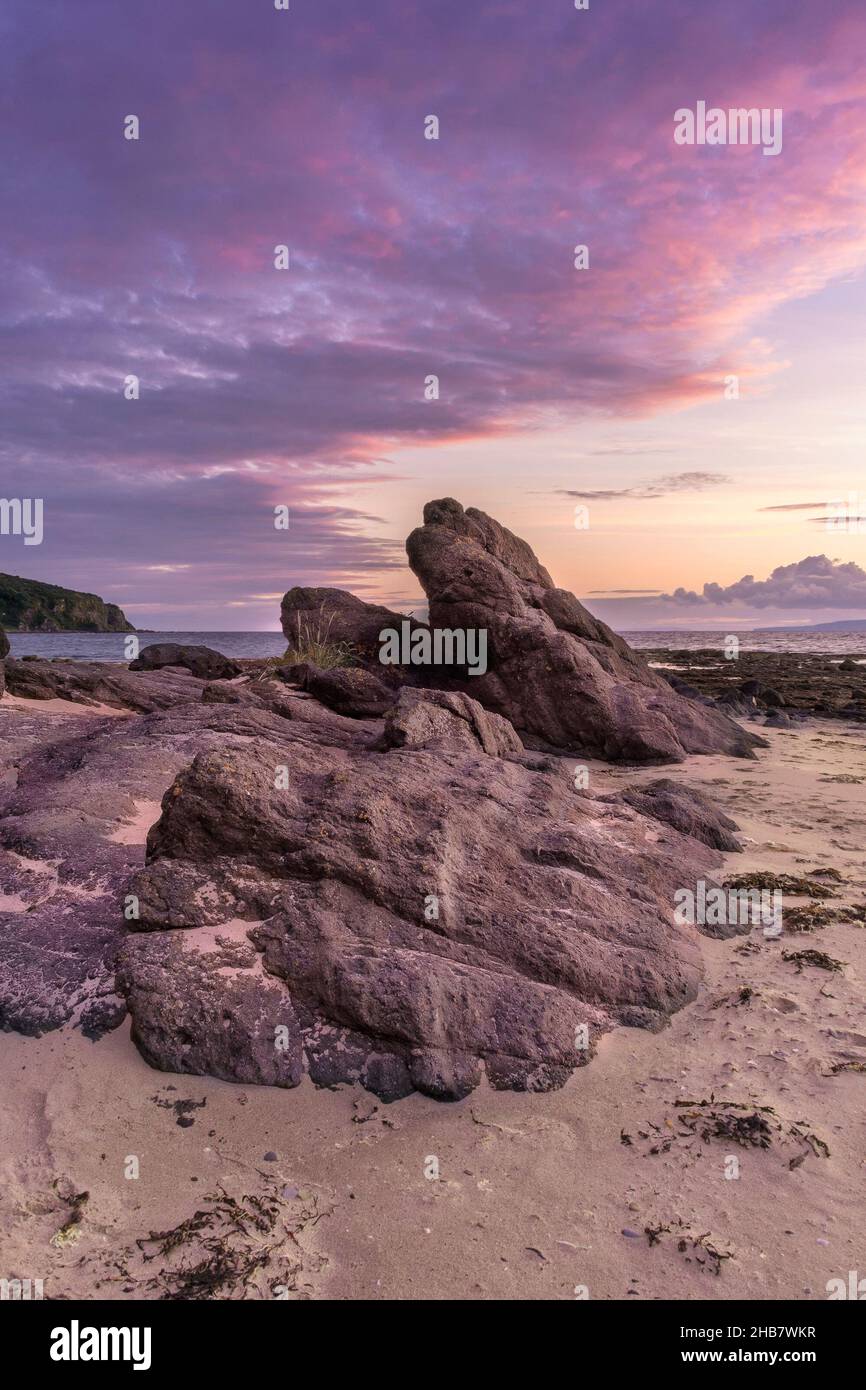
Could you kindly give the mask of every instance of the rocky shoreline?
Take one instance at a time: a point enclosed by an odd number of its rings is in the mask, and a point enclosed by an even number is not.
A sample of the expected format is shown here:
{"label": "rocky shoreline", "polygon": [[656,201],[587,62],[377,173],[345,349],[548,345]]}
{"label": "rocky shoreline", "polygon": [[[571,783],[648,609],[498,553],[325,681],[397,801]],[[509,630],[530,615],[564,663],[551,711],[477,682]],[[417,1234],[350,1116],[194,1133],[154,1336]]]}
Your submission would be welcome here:
{"label": "rocky shoreline", "polygon": [[[694,933],[671,921],[670,906],[683,877],[712,879],[727,833],[707,799],[669,783],[639,798],[599,793],[574,775],[574,755],[651,765],[715,751],[751,759],[762,740],[716,709],[679,694],[548,576],[527,545],[490,518],[447,499],[429,504],[406,549],[430,599],[430,629],[484,630],[491,666],[480,677],[456,666],[381,666],[375,638],[400,616],[335,590],[289,590],[281,608],[290,657],[254,673],[204,647],[147,646],[127,669],[98,664],[7,660],[6,766],[0,832],[6,910],[0,953],[0,1025],[32,1035],[71,1022],[93,1038],[132,1016],[134,1039],[151,1065],[249,1083],[295,1087],[306,1071],[318,1085],[358,1082],[388,1101],[418,1090],[446,1100],[465,1096],[485,1077],[493,1087],[540,1090],[561,1086],[615,1023],[657,1028],[696,993],[701,969]],[[144,869],[123,831],[152,806]],[[309,641],[311,613],[326,623],[326,640]],[[68,711],[60,721],[41,709],[58,704]]]}
{"label": "rocky shoreline", "polygon": [[[275,1199],[293,1237],[286,1272],[294,1297],[398,1295],[418,1277],[428,1296],[451,1296],[454,1261],[418,1249],[419,1221],[466,1245],[458,1296],[523,1296],[570,1297],[576,1281],[605,1296],[704,1296],[708,1270],[714,1297],[807,1296],[828,1277],[821,1255],[836,1233],[835,1261],[855,1258],[843,1200],[857,1173],[859,1148],[833,1103],[855,1104],[866,1040],[857,1026],[864,907],[859,800],[866,755],[842,700],[860,672],[832,670],[840,713],[833,723],[803,701],[804,661],[751,652],[698,690],[695,653],[674,653],[662,675],[552,585],[530,551],[491,520],[448,501],[432,504],[414,552],[431,599],[431,623],[487,625],[491,663],[485,678],[453,668],[380,666],[375,639],[397,616],[336,590],[289,589],[281,610],[289,650],[283,662],[233,661],[201,647],[150,646],[130,665],[6,659],[0,733],[0,1039],[14,1074],[3,1177],[15,1197],[5,1234],[28,1268],[54,1222],[50,1275],[63,1296],[153,1297],[153,1268],[139,1256],[150,1231],[189,1232],[189,1193],[205,1163],[240,1210]],[[672,907],[683,886],[780,885],[787,902],[779,940],[747,921],[680,923]],[[140,1214],[113,1210],[116,1187],[82,1156],[73,1114],[89,1113],[101,1164],[146,1150],[151,1178]],[[784,1236],[797,1242],[794,1277],[760,1271],[761,1247],[777,1241],[778,1183],[796,1193]],[[270,1285],[243,1283],[240,1259],[211,1267],[216,1297],[271,1297]],[[713,1164],[734,1145],[750,1166],[736,1212]],[[485,1235],[476,1200],[489,1190],[505,1196]],[[183,1265],[164,1275],[172,1297],[186,1297]],[[387,1208],[390,1233],[371,1246],[370,1222]],[[299,641],[327,613],[329,643]],[[324,1250],[312,1227],[339,1208]],[[63,1192],[93,1194],[69,1218]],[[156,1111],[172,1126],[152,1144]],[[207,1115],[207,1142],[196,1138],[198,1110]]]}
{"label": "rocky shoreline", "polygon": [[712,700],[717,708],[727,709],[738,717],[753,718],[763,714],[779,725],[811,715],[823,718],[838,718],[857,723],[866,722],[866,642],[862,659],[845,654],[813,654],[741,650],[735,660],[728,660],[718,648],[687,650],[647,648],[642,653],[678,691]]}

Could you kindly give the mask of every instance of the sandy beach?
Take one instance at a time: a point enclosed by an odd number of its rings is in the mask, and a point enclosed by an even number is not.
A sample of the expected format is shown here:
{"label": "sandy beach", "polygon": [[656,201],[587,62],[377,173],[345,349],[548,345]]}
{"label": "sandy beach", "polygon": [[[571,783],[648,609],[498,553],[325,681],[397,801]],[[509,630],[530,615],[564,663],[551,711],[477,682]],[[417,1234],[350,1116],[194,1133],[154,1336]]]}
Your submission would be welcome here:
{"label": "sandy beach", "polygon": [[[329,1299],[826,1299],[828,1281],[866,1267],[866,1224],[861,1197],[866,1170],[866,1026],[863,1015],[866,927],[851,920],[768,939],[760,927],[726,942],[698,937],[706,971],[699,996],[658,1033],[619,1027],[602,1039],[597,1057],[558,1090],[540,1094],[493,1091],[485,1083],[463,1101],[444,1105],[417,1093],[388,1106],[360,1088],[315,1089],[307,1077],[294,1091],[153,1071],[130,1042],[129,1021],[93,1043],[69,1026],[37,1037],[0,1034],[5,1099],[0,1136],[2,1275],[43,1280],[45,1298],[124,1299],[170,1297]],[[843,877],[829,909],[864,903],[866,878],[862,860],[866,730],[843,722],[813,720],[789,730],[759,730],[770,741],[753,762],[719,755],[690,758],[664,774],[710,792],[739,825],[746,852],[726,856],[727,872],[836,870]],[[590,763],[592,787],[618,789],[658,775],[658,771]],[[156,803],[139,807],[113,835],[126,845],[143,844]],[[746,1143],[710,1131],[715,1120],[740,1114],[764,1117]],[[189,1273],[212,1262],[217,1251],[225,1277],[206,1287]],[[784,957],[807,949],[843,963],[835,971]]]}

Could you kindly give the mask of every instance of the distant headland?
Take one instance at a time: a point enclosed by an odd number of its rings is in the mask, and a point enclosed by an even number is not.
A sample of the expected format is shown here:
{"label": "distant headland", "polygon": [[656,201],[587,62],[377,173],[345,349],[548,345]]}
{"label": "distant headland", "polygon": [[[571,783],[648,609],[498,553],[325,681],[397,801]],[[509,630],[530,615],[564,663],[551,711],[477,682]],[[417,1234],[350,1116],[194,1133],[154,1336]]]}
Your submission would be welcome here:
{"label": "distant headland", "polygon": [[76,591],[59,586],[0,573],[0,626],[11,632],[52,632],[71,631],[94,632],[135,632],[120,607],[104,601],[94,594]]}

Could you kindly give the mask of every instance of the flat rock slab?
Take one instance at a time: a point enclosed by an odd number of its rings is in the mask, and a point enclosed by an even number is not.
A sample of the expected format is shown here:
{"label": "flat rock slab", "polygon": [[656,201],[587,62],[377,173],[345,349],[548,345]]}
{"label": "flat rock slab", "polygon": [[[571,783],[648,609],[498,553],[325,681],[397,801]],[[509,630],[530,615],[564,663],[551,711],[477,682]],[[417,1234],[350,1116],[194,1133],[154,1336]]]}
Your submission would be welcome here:
{"label": "flat rock slab", "polygon": [[198,701],[202,698],[203,682],[183,669],[132,672],[125,667],[104,663],[16,660],[5,660],[6,688],[10,694],[29,699],[44,700],[61,699],[83,705],[108,705],[120,709],[146,712]]}
{"label": "flat rock slab", "polygon": [[[128,931],[125,915],[130,879],[145,861],[145,828],[137,830],[143,808],[153,807],[152,820],[158,819],[160,802],[178,772],[202,749],[226,749],[267,736],[278,737],[287,721],[265,709],[201,703],[201,683],[197,683],[196,702],[148,715],[103,716],[95,712],[41,712],[37,703],[24,709],[0,703],[0,1028],[35,1035],[72,1021],[93,1037],[124,1019],[125,1005],[114,993],[116,951]],[[340,717],[310,702],[290,701],[302,714],[292,726],[295,747],[317,743],[322,737],[373,741],[381,731]],[[161,672],[146,679],[166,682],[167,699],[176,688],[171,672]]]}

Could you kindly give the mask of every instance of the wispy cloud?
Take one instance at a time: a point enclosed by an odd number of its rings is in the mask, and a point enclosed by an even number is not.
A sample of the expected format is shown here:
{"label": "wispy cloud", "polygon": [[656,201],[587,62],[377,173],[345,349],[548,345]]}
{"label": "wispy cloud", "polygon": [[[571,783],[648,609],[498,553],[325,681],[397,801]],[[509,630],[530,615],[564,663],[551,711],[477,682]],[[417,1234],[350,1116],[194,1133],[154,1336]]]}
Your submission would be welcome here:
{"label": "wispy cloud", "polygon": [[629,499],[643,500],[656,499],[678,493],[700,491],[713,487],[729,484],[731,480],[728,476],[712,472],[693,471],[665,475],[645,484],[618,489],[589,489],[585,490],[565,489],[559,490],[559,495],[585,500],[606,500]]}
{"label": "wispy cloud", "polygon": [[830,504],[826,501],[820,501],[816,502],[810,502],[781,504],[759,508],[758,510],[764,512],[784,512],[806,510],[813,510],[826,507]]}

